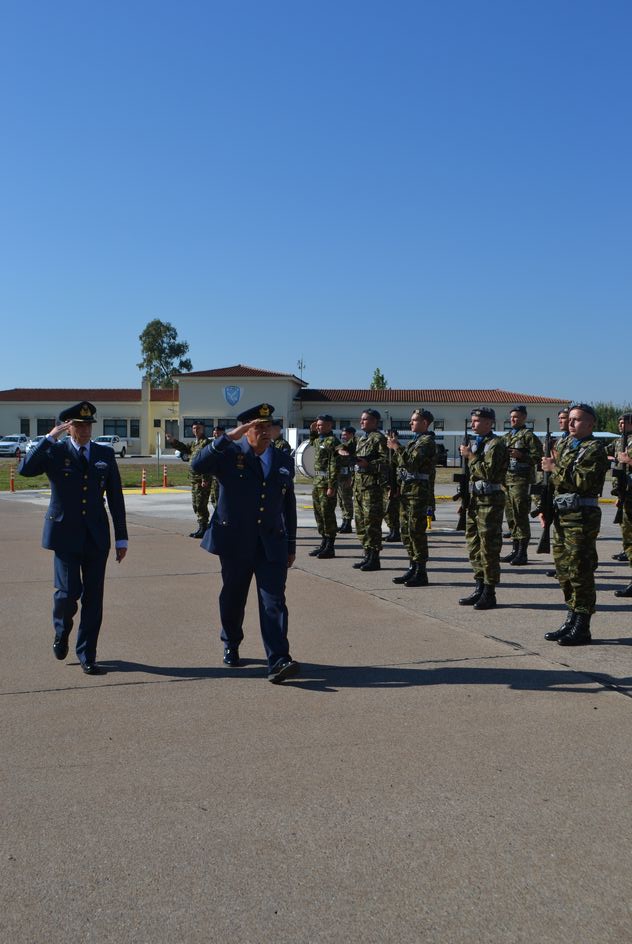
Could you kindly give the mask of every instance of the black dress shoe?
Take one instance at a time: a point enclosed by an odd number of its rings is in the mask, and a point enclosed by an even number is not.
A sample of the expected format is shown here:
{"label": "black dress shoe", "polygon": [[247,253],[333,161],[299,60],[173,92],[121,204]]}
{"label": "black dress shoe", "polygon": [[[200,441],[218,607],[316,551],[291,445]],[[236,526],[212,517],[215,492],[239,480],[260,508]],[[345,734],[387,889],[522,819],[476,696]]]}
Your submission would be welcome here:
{"label": "black dress shoe", "polygon": [[65,659],[68,653],[68,640],[66,636],[58,636],[60,637],[55,637],[52,648],[56,659],[61,660]]}
{"label": "black dress shoe", "polygon": [[95,663],[91,662],[81,662],[81,667],[83,672],[88,675],[99,675],[106,674],[106,671],[99,665]]}
{"label": "black dress shoe", "polygon": [[237,647],[224,647],[223,663],[230,667],[238,667],[240,663],[239,651]]}
{"label": "black dress shoe", "polygon": [[300,671],[300,665],[289,657],[279,660],[269,671],[267,676],[268,680],[275,684],[279,684],[288,678],[297,675]]}

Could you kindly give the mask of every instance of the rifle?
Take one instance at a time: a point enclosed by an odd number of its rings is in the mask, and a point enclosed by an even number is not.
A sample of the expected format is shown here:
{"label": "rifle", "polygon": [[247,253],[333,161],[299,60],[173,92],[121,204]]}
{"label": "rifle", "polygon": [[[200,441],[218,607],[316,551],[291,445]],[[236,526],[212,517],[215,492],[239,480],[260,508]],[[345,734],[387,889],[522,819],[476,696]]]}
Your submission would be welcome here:
{"label": "rifle", "polygon": [[[616,493],[613,488],[613,492],[617,497],[617,505],[614,519],[614,523],[621,524],[623,516],[623,508],[626,497],[628,481],[628,471],[625,465],[617,462],[617,467],[612,469],[612,476],[616,483]],[[628,433],[624,430],[622,437],[622,452],[627,452]]]}
{"label": "rifle", "polygon": [[[550,479],[551,473],[546,471],[543,474],[543,478],[539,494],[540,500],[539,506],[530,512],[531,517],[535,517],[539,515],[543,515],[544,525],[536,553],[541,554],[546,553],[550,553],[550,531],[553,518],[553,486]],[[547,417],[546,426],[546,432],[544,448],[544,456],[550,459],[552,452],[552,439],[550,431],[550,421]]]}
{"label": "rifle", "polygon": [[[453,481],[458,483],[459,487],[452,500],[461,502],[458,512],[459,516],[456,531],[465,531],[466,525],[466,519],[470,501],[470,474],[469,463],[467,459],[463,456],[463,472],[453,474]],[[468,422],[466,419],[463,440],[463,445],[469,446],[468,426]]]}

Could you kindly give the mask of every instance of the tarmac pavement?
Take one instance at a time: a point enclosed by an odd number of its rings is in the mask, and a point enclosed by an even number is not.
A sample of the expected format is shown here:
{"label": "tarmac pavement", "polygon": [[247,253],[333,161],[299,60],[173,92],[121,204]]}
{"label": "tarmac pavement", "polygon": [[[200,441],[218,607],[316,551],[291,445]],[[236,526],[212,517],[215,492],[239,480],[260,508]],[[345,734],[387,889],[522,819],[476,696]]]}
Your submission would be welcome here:
{"label": "tarmac pavement", "polygon": [[626,942],[632,938],[632,807],[630,795],[632,692],[632,601],[615,599],[611,590],[629,583],[630,568],[609,559],[620,547],[611,505],[605,505],[593,646],[567,650],[541,638],[563,620],[560,590],[544,573],[552,563],[531,551],[528,567],[504,567],[496,610],[479,613],[456,602],[473,584],[453,504],[440,505],[431,536],[430,587],[410,589],[391,584],[406,562],[401,544],[385,546],[382,571],[364,574],[350,566],[360,555],[356,535],[340,536],[335,560],[320,561],[307,555],[316,542],[307,488],[300,490],[299,556],[288,578],[291,653],[302,664],[301,676],[278,687],[267,682],[254,593],[246,614],[242,669],[223,667],[217,621],[218,561],[187,536],[194,524],[187,490],[127,497],[131,549],[123,564],[109,563],[99,660],[109,671],[99,678],[82,675],[72,651],[64,663],[54,660],[51,649],[52,554],[39,547],[45,493],[0,493],[2,774],[1,940],[16,944],[225,942],[229,944],[505,942]]}

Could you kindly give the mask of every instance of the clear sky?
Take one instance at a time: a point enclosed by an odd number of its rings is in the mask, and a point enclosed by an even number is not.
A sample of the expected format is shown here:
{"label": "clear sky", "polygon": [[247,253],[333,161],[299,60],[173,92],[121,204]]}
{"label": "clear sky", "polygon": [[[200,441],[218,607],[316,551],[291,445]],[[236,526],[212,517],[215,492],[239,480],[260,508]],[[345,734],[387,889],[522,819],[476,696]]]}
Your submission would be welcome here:
{"label": "clear sky", "polygon": [[494,387],[545,395],[630,403],[632,320],[632,2],[624,0],[107,0],[0,0],[0,310],[4,339],[0,386],[137,386],[140,332],[153,317],[170,322],[189,345],[194,371],[240,363],[296,374],[301,356],[310,386],[367,387],[377,366],[393,387]]}

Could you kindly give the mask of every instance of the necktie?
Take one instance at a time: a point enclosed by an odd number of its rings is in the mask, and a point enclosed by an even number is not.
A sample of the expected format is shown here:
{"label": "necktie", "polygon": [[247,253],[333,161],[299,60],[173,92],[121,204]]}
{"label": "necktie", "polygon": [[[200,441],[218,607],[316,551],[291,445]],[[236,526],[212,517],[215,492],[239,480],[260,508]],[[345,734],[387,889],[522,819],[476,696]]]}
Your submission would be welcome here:
{"label": "necktie", "polygon": [[86,473],[88,469],[88,462],[86,452],[87,451],[85,446],[80,446],[80,462],[83,469]]}

